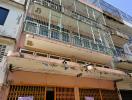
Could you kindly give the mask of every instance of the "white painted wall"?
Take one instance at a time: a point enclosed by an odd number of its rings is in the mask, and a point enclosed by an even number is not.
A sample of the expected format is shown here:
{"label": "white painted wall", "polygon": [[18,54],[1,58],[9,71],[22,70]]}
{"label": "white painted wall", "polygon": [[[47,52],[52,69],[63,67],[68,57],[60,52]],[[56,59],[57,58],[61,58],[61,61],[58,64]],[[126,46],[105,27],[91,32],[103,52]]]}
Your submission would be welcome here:
{"label": "white painted wall", "polygon": [[[4,81],[6,69],[7,62],[6,59],[7,61],[7,56],[4,56],[2,62],[0,62],[0,85],[2,85]],[[3,44],[7,46],[5,52],[6,55],[10,53],[9,52],[13,51],[14,47],[13,45],[9,45]]]}
{"label": "white painted wall", "polygon": [[9,11],[9,12],[6,20],[4,24],[5,25],[0,25],[0,35],[9,37],[17,39],[20,33],[19,31],[21,27],[22,23],[23,16],[24,12],[23,10],[15,7],[6,3],[6,4],[1,1],[0,2],[0,7],[2,7],[10,10]]}

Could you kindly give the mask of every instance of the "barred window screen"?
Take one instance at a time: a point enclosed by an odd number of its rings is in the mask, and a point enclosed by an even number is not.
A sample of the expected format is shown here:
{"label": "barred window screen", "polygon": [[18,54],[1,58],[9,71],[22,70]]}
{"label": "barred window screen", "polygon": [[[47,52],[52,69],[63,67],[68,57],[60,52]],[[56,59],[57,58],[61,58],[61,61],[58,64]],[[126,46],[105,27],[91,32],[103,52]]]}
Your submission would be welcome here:
{"label": "barred window screen", "polygon": [[101,90],[102,98],[104,100],[119,100],[119,98],[117,92],[114,90]]}
{"label": "barred window screen", "polygon": [[56,100],[75,100],[74,89],[75,88],[56,88]]}
{"label": "barred window screen", "polygon": [[10,87],[10,91],[8,97],[8,99],[6,100],[18,100],[18,97],[25,97],[32,96],[34,100],[44,100],[45,96],[45,87],[39,86],[23,86],[11,85]]}
{"label": "barred window screen", "polygon": [[2,62],[5,52],[6,48],[6,45],[1,45],[0,43],[0,62]]}
{"label": "barred window screen", "polygon": [[80,100],[85,100],[85,97],[94,97],[95,100],[101,100],[100,94],[98,89],[79,89],[80,96]]}

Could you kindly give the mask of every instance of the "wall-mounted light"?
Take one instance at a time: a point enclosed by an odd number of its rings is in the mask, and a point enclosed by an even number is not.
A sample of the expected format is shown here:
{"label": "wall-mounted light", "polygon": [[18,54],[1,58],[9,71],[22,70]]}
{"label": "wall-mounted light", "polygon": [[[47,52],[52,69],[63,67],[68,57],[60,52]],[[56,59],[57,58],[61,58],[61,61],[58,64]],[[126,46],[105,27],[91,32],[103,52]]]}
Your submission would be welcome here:
{"label": "wall-mounted light", "polygon": [[64,65],[66,71],[69,67],[67,64],[67,62],[64,58],[64,61],[62,62]]}
{"label": "wall-mounted light", "polygon": [[85,71],[90,71],[94,69],[93,65],[91,64],[87,64],[83,66],[85,69]]}

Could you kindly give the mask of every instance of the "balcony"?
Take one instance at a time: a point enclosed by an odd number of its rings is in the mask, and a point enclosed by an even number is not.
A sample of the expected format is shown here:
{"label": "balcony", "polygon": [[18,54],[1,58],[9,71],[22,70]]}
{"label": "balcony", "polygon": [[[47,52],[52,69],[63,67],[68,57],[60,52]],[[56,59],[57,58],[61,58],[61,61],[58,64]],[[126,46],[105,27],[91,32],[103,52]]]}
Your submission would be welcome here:
{"label": "balcony", "polygon": [[123,47],[123,45],[127,43],[129,39],[129,37],[124,33],[117,31],[115,31],[111,34],[112,38],[113,41],[116,46]]}
{"label": "balcony", "polygon": [[[71,56],[86,60],[88,60],[101,63],[107,63],[107,64],[112,61],[112,56],[113,54],[111,49],[107,47],[100,43],[96,43],[89,39],[85,37],[80,37],[76,35],[74,35],[65,31],[61,31],[54,28],[52,28],[49,30],[48,31],[48,26],[40,24],[33,22],[27,20],[25,26],[25,30],[24,28],[25,33],[27,33],[29,34],[26,34],[25,45],[25,47],[35,49],[46,51],[63,55]],[[81,49],[81,53],[80,51]]]}
{"label": "balcony", "polygon": [[[62,5],[61,5],[57,2],[53,1],[39,0],[33,0],[32,2],[35,4],[31,6],[29,13],[33,13],[41,16],[46,16],[44,17],[48,18],[49,10],[49,9],[53,9],[52,10],[53,13],[54,11],[55,15],[59,15],[61,13],[65,15],[63,16],[67,15],[65,16],[73,18],[76,20],[82,21],[80,22],[93,26],[97,25],[95,26],[99,28],[103,28],[105,27],[101,24],[105,24],[103,16],[104,15],[100,12],[92,9],[95,9],[93,8],[88,7],[88,12],[85,11],[87,10],[85,6],[83,4],[84,8],[80,10],[82,10],[83,11],[79,11],[79,9],[75,9],[77,10],[75,12],[74,8],[67,7],[69,6],[67,5],[68,6]],[[41,12],[42,14],[39,13],[39,14],[36,12],[39,7],[41,10]],[[74,2],[72,1],[67,1],[72,4]],[[65,2],[63,3],[67,3],[64,1],[66,0],[62,1],[62,3]],[[82,6],[83,5],[79,6],[82,7]]]}
{"label": "balcony", "polygon": [[117,55],[115,59],[116,59],[116,67],[120,69],[129,70],[127,71],[132,71],[132,55],[130,54],[123,53],[125,54],[121,54]]}
{"label": "balcony", "polygon": [[87,72],[83,66],[77,63],[68,61],[67,62],[68,69],[65,69],[65,65],[62,63],[64,60],[48,58],[49,57],[43,57],[41,56],[30,52],[30,54],[26,53],[15,52],[8,56],[8,64],[12,64],[14,68],[18,69],[20,71],[24,71],[37,72],[44,73],[57,74],[64,75],[73,76],[77,77],[78,74],[82,73],[82,76],[79,77],[87,77],[99,79],[112,80],[116,80],[122,78],[127,77],[127,76],[124,72],[116,70],[100,67],[95,66],[93,65],[94,68],[92,70],[88,71]]}
{"label": "balcony", "polygon": [[123,23],[123,21],[119,12],[119,10],[112,5],[108,3],[103,0],[99,0],[100,6],[102,10],[103,10],[105,15],[108,17],[113,19],[121,23]]}

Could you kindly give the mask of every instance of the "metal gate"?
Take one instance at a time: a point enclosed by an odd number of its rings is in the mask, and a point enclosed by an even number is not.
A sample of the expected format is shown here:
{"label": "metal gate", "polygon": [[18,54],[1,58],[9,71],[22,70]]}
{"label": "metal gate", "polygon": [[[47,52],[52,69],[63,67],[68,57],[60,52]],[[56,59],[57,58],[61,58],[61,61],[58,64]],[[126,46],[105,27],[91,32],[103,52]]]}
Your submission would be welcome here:
{"label": "metal gate", "polygon": [[[49,91],[46,89],[50,89],[48,87],[40,86],[24,86],[20,85],[22,86],[17,85],[19,86],[15,85],[11,85],[10,88],[8,98],[7,100],[18,100],[18,97],[25,97],[32,96],[33,98],[33,100],[46,100],[46,91]],[[54,96],[55,100],[75,100],[74,92],[74,88],[67,88],[55,87],[57,88],[52,88],[54,92],[55,95]]]}
{"label": "metal gate", "polygon": [[[33,100],[46,100],[46,91],[48,91],[48,89],[52,89],[52,90],[54,94],[55,95],[53,95],[55,99],[53,100],[75,100],[75,95],[74,88],[70,88],[56,87],[51,88],[43,86],[32,86],[16,85],[11,85],[10,88],[8,98],[7,100],[18,100],[18,97],[24,97],[33,96]],[[85,100],[85,97],[93,97],[94,99],[95,100],[119,100],[117,91],[113,90],[109,90],[95,89],[79,89],[80,100]]]}
{"label": "metal gate", "polygon": [[79,89],[80,99],[81,100],[85,100],[85,97],[93,97],[94,99],[95,100],[119,100],[118,94],[117,91],[113,90],[108,90],[94,89]]}
{"label": "metal gate", "polygon": [[18,97],[22,97],[33,96],[34,100],[44,100],[45,96],[45,87],[39,86],[17,86],[14,85],[10,86],[10,88],[9,95],[7,100],[18,100]]}
{"label": "metal gate", "polygon": [[56,100],[75,100],[74,89],[75,88],[56,88]]}

